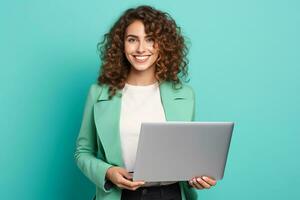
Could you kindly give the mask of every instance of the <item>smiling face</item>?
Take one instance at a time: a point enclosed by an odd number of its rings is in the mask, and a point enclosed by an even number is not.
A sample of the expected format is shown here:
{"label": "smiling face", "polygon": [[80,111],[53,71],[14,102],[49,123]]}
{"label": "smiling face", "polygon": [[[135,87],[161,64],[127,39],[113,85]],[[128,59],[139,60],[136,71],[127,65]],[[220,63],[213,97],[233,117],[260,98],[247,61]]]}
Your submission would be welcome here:
{"label": "smiling face", "polygon": [[157,44],[154,41],[154,39],[146,35],[143,22],[136,20],[127,27],[124,40],[125,48],[125,53],[126,57],[130,63],[131,65],[131,70],[134,70],[139,72],[150,71],[154,74],[155,68],[155,61],[157,60],[158,56],[159,53]]}

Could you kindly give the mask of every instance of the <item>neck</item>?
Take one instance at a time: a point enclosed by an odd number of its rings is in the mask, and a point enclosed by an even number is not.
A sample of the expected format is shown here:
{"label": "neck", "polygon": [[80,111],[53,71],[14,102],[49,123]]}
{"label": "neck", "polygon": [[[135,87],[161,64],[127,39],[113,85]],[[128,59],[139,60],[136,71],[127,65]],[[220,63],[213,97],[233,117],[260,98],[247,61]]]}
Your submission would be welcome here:
{"label": "neck", "polygon": [[158,81],[157,80],[155,77],[155,69],[156,68],[152,67],[148,69],[143,71],[139,71],[135,69],[132,67],[126,81],[128,84],[135,85],[141,85],[141,86],[145,85],[149,85],[153,84]]}

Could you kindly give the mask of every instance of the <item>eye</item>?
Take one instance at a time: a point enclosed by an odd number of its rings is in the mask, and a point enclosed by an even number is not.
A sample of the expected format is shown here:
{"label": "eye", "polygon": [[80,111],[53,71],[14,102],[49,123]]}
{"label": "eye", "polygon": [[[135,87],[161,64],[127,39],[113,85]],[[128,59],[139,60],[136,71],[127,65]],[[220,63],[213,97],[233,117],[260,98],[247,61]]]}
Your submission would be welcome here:
{"label": "eye", "polygon": [[136,39],[132,38],[128,38],[128,40],[126,40],[130,43],[132,43],[136,41]]}
{"label": "eye", "polygon": [[152,42],[150,43],[154,42],[154,39],[152,38],[147,38],[146,41],[148,42]]}

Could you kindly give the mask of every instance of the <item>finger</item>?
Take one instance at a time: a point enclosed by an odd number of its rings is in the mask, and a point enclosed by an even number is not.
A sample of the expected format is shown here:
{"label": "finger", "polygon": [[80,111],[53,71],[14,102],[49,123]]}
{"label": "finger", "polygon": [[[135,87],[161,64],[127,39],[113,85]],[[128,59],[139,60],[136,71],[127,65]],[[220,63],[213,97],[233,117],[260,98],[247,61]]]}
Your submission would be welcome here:
{"label": "finger", "polygon": [[129,181],[123,177],[121,175],[118,179],[117,184],[118,182],[117,186],[120,188],[126,189],[129,190],[135,190],[135,188],[139,187],[142,185],[138,183],[140,182],[133,182]]}
{"label": "finger", "polygon": [[133,187],[129,187],[129,186],[123,184],[119,184],[118,188],[119,187],[125,189],[134,191],[138,189],[140,186]]}
{"label": "finger", "polygon": [[132,190],[133,189],[127,186],[122,184],[118,184],[117,186],[122,189]]}
{"label": "finger", "polygon": [[133,190],[136,190],[142,186],[136,186],[138,187],[134,187]]}
{"label": "finger", "polygon": [[208,189],[212,186],[199,177],[195,179],[198,180],[196,181],[204,187],[204,188]]}
{"label": "finger", "polygon": [[123,177],[121,181],[120,179],[120,184],[126,185],[126,186],[131,188],[143,185],[144,183],[145,182],[140,182],[136,181],[132,182],[134,181],[130,181],[124,178]]}
{"label": "finger", "polygon": [[216,180],[206,176],[203,176],[202,179],[206,182],[212,186],[215,186],[217,182]]}
{"label": "finger", "polygon": [[189,181],[189,184],[193,187],[197,189],[204,189],[203,186],[198,183],[197,183],[195,179],[193,179]]}
{"label": "finger", "polygon": [[128,179],[132,179],[132,175],[125,169],[122,168],[120,171],[121,174]]}

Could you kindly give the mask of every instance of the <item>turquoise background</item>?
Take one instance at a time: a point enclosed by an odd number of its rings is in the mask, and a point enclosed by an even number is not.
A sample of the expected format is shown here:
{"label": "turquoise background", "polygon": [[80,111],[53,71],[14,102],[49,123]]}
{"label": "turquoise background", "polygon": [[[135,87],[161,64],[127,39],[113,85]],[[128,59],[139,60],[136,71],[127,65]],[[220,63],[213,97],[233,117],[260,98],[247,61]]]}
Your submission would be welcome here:
{"label": "turquoise background", "polygon": [[84,103],[89,87],[97,78],[99,62],[96,50],[96,44],[111,25],[126,8],[146,3],[171,14],[182,28],[184,35],[188,36],[190,51],[190,84],[195,88],[197,96],[197,120],[206,121],[232,121],[236,123],[224,178],[212,189],[199,192],[200,199],[241,199],[245,200],[260,199],[299,199],[300,173],[299,147],[300,139],[299,117],[300,109],[300,57],[299,53],[300,39],[300,2],[295,0],[277,0],[179,1],[170,0],[158,1],[62,1],[28,0],[26,1],[1,1],[0,7],[1,37],[0,81],[1,109],[0,131],[1,135],[0,158],[0,199],[53,200],[74,200],[91,199],[94,194],[94,186],[77,168],[73,159],[76,138],[80,127]]}

